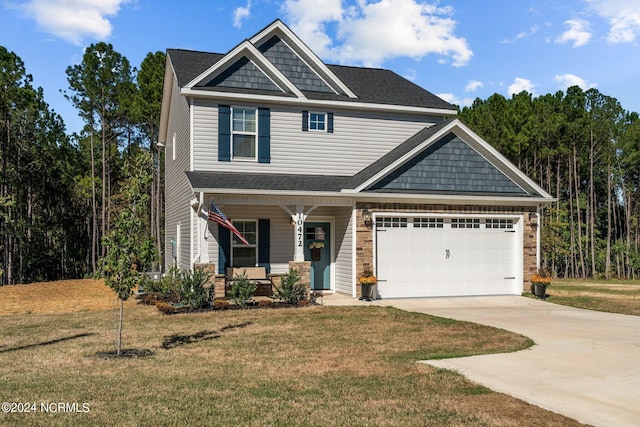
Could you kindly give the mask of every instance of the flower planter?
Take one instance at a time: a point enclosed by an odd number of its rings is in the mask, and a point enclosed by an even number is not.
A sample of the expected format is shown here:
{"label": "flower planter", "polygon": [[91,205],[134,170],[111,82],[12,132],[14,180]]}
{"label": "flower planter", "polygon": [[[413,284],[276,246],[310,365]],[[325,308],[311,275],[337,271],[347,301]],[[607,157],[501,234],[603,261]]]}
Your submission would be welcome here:
{"label": "flower planter", "polygon": [[533,284],[534,288],[534,294],[537,298],[541,299],[545,299],[546,297],[546,292],[547,284],[535,283]]}
{"label": "flower planter", "polygon": [[360,300],[368,301],[372,301],[373,299],[373,290],[374,284],[361,284],[361,295]]}

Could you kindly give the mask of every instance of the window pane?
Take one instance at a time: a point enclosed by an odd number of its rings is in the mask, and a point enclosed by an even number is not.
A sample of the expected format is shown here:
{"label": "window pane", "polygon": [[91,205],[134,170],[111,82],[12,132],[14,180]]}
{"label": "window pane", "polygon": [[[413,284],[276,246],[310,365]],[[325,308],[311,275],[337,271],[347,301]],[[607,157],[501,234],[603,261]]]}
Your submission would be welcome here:
{"label": "window pane", "polygon": [[234,267],[248,267],[256,265],[256,247],[239,246],[233,248],[233,261]]}
{"label": "window pane", "polygon": [[312,130],[325,130],[325,114],[314,113],[310,113],[309,118],[309,128]]}
{"label": "window pane", "polygon": [[[257,241],[257,223],[254,221],[233,221],[233,224],[240,232],[251,245],[255,245]],[[243,244],[237,236],[233,235],[233,244]]]}
{"label": "window pane", "polygon": [[233,157],[239,157],[254,158],[256,157],[255,136],[251,135],[233,135]]}
{"label": "window pane", "polygon": [[233,132],[255,132],[256,128],[256,108],[242,108],[234,107],[233,112]]}

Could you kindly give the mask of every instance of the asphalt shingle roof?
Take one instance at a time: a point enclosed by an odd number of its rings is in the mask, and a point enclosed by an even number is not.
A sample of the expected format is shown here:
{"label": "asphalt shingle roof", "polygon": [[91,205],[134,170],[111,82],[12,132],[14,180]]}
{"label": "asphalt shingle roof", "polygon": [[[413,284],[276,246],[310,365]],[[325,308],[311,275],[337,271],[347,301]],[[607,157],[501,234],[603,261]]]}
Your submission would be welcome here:
{"label": "asphalt shingle roof", "polygon": [[187,177],[193,189],[232,189],[255,190],[306,191],[338,192],[345,188],[349,188],[352,177],[346,176],[307,175],[291,174],[252,174],[235,172],[187,171]]}
{"label": "asphalt shingle roof", "polygon": [[[359,102],[451,110],[455,111],[456,107],[439,98],[433,94],[410,81],[389,70],[384,69],[328,65],[329,69],[353,92],[357,95],[358,99],[353,99],[346,96],[319,92],[303,92],[307,98],[317,100],[333,100],[347,102]],[[168,49],[167,52],[176,75],[179,86],[183,87],[199,75],[204,72],[225,56],[224,54],[212,53],[179,49]],[[261,91],[237,90],[243,93],[265,94]],[[198,90],[208,90],[199,87]]]}

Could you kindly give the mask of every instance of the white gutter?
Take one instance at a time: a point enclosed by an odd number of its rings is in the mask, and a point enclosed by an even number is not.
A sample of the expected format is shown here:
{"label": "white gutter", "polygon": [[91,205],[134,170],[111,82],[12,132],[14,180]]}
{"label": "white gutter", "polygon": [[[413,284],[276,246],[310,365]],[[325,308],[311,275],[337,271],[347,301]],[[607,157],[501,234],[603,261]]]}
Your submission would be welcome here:
{"label": "white gutter", "polygon": [[431,203],[465,204],[488,205],[496,203],[514,205],[531,205],[538,206],[539,204],[557,201],[557,198],[533,197],[511,197],[463,195],[425,195],[398,193],[371,193],[307,191],[267,190],[226,189],[218,188],[193,188],[194,192],[203,192],[219,194],[275,196],[292,196],[325,197],[353,198],[359,201],[365,200],[370,202],[381,201],[381,202],[393,200],[398,202],[402,200],[420,201]]}

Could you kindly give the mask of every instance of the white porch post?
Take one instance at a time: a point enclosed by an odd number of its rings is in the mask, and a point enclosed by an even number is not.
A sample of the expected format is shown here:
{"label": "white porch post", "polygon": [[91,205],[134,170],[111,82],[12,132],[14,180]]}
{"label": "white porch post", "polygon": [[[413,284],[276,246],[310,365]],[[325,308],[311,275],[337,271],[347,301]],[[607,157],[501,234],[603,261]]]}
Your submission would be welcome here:
{"label": "white porch post", "polygon": [[296,205],[296,209],[295,213],[287,206],[281,205],[280,207],[288,213],[291,217],[292,222],[295,226],[294,231],[294,262],[304,262],[304,225],[307,218],[312,211],[319,206],[315,205],[311,206],[305,213],[304,205]]}
{"label": "white porch post", "polygon": [[291,215],[295,225],[295,230],[294,237],[295,241],[294,246],[294,261],[299,262],[304,261],[304,223],[307,217],[304,212],[304,205],[296,205],[296,213]]}

